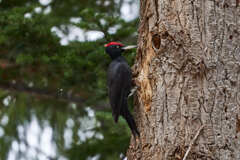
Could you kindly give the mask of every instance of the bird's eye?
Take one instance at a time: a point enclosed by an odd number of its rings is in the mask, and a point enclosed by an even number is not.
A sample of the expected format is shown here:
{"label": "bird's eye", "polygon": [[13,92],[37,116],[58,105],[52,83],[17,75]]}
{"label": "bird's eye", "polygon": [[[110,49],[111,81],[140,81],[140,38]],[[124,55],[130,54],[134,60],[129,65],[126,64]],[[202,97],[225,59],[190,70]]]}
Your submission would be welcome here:
{"label": "bird's eye", "polygon": [[116,46],[116,48],[119,48],[119,46]]}

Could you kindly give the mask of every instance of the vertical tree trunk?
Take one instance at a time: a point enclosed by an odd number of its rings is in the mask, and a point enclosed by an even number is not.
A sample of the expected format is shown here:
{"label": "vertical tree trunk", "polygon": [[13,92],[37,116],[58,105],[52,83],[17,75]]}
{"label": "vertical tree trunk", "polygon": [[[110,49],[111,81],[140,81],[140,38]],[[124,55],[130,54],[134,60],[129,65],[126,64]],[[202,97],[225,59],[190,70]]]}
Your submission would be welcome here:
{"label": "vertical tree trunk", "polygon": [[129,160],[139,159],[144,160],[180,160],[185,158],[189,160],[203,159],[226,160],[240,160],[240,154],[240,52],[240,0],[235,0],[141,0],[140,23],[139,30],[138,51],[134,68],[135,81],[137,86],[139,86],[135,99],[136,121],[142,137],[135,142],[132,138],[127,155]]}

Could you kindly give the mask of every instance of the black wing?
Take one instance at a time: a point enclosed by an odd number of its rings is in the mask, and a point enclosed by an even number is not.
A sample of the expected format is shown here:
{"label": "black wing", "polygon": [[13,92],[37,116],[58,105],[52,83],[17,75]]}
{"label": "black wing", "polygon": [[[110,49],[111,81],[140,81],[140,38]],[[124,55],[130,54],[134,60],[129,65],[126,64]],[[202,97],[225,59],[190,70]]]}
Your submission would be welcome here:
{"label": "black wing", "polygon": [[115,122],[117,122],[122,109],[128,106],[123,106],[126,105],[127,97],[130,92],[131,84],[131,72],[130,68],[126,62],[114,62],[110,64],[108,72],[108,92],[113,115]]}

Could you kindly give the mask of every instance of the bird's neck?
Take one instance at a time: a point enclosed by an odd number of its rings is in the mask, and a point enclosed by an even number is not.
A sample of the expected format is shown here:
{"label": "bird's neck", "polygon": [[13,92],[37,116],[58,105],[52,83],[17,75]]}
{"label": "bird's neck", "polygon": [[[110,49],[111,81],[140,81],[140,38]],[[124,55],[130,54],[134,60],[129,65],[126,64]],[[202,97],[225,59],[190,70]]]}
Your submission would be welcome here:
{"label": "bird's neck", "polygon": [[110,55],[110,56],[112,60],[118,60],[123,59],[125,58],[121,55],[114,54]]}

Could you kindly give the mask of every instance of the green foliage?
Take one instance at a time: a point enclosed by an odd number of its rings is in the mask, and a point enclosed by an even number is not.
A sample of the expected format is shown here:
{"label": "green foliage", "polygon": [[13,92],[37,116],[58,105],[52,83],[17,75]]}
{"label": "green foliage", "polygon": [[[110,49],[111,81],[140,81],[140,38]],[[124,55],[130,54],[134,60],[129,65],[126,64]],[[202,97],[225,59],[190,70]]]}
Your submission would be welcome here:
{"label": "green foliage", "polygon": [[[0,87],[0,97],[1,101],[0,108],[0,159],[8,159],[13,150],[13,142],[16,142],[28,149],[32,148],[38,152],[36,153],[45,155],[29,144],[27,137],[29,127],[35,120],[43,131],[45,127],[50,127],[52,131],[51,143],[56,146],[54,150],[55,156],[44,155],[49,159],[63,157],[70,160],[79,159],[83,160],[98,155],[100,160],[110,160],[119,159],[120,153],[125,154],[128,144],[130,136],[130,132],[125,122],[122,118],[117,125],[113,122],[109,106],[107,100],[106,77],[106,72],[110,59],[104,52],[104,44],[110,41],[120,41],[125,44],[136,44],[136,37],[138,20],[126,21],[120,17],[122,4],[131,2],[111,0],[80,0],[61,0],[63,1],[52,0],[48,5],[43,5],[35,0],[1,0],[0,5]],[[61,39],[53,28],[60,30],[63,35],[67,35],[71,32],[70,27],[78,27],[82,29],[83,33],[89,31],[98,31],[104,35],[102,38],[92,41],[86,39],[80,42],[76,40],[72,40],[66,45],[61,45]],[[67,147],[65,135],[66,129],[72,130],[72,141]],[[30,159],[26,151],[19,150],[14,153],[24,159]],[[135,50],[126,54],[127,59],[132,65],[135,54]],[[86,110],[86,106],[90,106],[95,109],[95,116],[91,118]],[[79,132],[93,133],[92,137],[82,140]],[[88,129],[84,132],[84,123],[88,123],[93,121],[95,127]],[[109,32],[109,28],[119,27],[115,32]],[[79,18],[79,22],[73,22],[70,18]],[[24,129],[22,137],[19,131],[19,127]],[[66,125],[73,121],[74,125],[70,127]],[[52,10],[48,13],[44,12],[50,7]],[[82,102],[77,104],[71,101]],[[103,139],[97,136],[103,135]],[[40,11],[36,12],[37,7]],[[6,124],[3,123],[5,118]]]}
{"label": "green foliage", "polygon": [[[124,155],[129,144],[125,142],[129,142],[129,137],[127,136],[122,136],[124,135],[128,135],[130,134],[129,130],[126,126],[126,122],[122,119],[120,119],[117,127],[113,127],[111,126],[115,126],[114,122],[112,119],[111,113],[101,112],[97,112],[97,117],[101,122],[101,127],[96,128],[97,133],[98,132],[103,134],[104,140],[99,139],[97,138],[93,138],[88,140],[81,145],[73,144],[72,148],[68,150],[67,149],[66,155],[72,160],[85,159],[89,156],[93,156],[92,157],[96,155],[96,153],[101,153],[101,155],[100,159],[103,160],[118,160],[120,156],[121,152]],[[85,154],[82,153],[87,153]]]}

